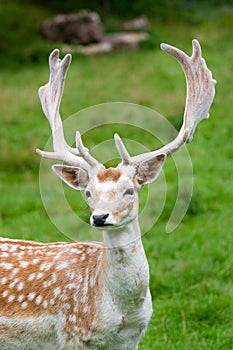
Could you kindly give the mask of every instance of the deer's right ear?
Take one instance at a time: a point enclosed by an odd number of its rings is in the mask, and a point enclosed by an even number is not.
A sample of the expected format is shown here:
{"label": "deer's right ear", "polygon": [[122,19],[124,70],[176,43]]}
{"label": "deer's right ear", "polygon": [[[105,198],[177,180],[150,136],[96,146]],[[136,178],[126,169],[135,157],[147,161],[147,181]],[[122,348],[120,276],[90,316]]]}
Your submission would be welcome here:
{"label": "deer's right ear", "polygon": [[86,171],[81,168],[73,166],[59,165],[58,166],[57,164],[52,166],[52,170],[68,185],[72,188],[76,190],[81,190],[85,189],[89,181],[88,175]]}

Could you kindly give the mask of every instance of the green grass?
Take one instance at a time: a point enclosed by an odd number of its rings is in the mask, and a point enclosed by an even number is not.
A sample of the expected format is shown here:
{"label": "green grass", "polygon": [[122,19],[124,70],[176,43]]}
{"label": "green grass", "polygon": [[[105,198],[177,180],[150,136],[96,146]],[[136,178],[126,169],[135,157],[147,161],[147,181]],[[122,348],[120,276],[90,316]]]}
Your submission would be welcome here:
{"label": "green grass", "polygon": [[[151,289],[154,307],[154,313],[147,332],[140,345],[140,350],[228,350],[233,349],[232,336],[233,309],[232,262],[233,231],[232,227],[232,201],[233,197],[232,174],[233,167],[232,136],[232,18],[229,14],[214,21],[197,26],[189,27],[181,24],[167,27],[157,24],[152,28],[156,33],[156,46],[160,41],[175,44],[189,53],[191,49],[191,39],[195,37],[201,41],[204,57],[218,82],[216,98],[212,107],[210,120],[200,123],[193,141],[188,147],[191,156],[194,172],[194,188],[192,200],[187,214],[177,229],[170,235],[165,235],[165,226],[176,198],[177,182],[176,170],[171,159],[167,161],[164,172],[168,189],[165,207],[156,225],[144,236],[143,240],[151,271]],[[39,185],[39,173],[40,159],[35,153],[36,146],[43,148],[49,136],[50,132],[47,122],[42,114],[37,94],[38,87],[47,81],[48,73],[46,58],[42,64],[23,66],[16,70],[11,66],[2,70],[0,76],[0,101],[1,109],[0,124],[0,236],[46,241],[68,240],[49,219],[43,206]],[[61,111],[64,119],[77,111],[97,104],[111,102],[131,102],[150,107],[167,116],[177,128],[180,124],[184,103],[185,87],[183,73],[175,60],[157,49],[145,50],[135,52],[121,52],[99,57],[74,57],[68,76]],[[111,128],[95,129],[85,134],[84,140],[90,148],[106,139],[110,139],[116,130],[126,138],[136,138],[138,142],[153,148],[155,140],[147,133],[115,125]],[[55,178],[48,175],[52,216],[61,221],[67,231],[78,231],[75,214],[66,221],[63,204],[58,201],[55,195]],[[81,196],[75,192],[65,188],[65,197],[77,215],[87,220],[88,210]],[[87,232],[88,228],[84,225],[84,234],[81,238],[95,238],[95,234]],[[147,215],[153,215],[157,208],[151,207],[141,219],[147,221]],[[141,205],[146,202],[147,189],[141,192]],[[152,123],[149,127],[153,134],[156,130],[156,126]],[[151,186],[159,189],[160,180]],[[82,201],[78,204],[77,196]]]}

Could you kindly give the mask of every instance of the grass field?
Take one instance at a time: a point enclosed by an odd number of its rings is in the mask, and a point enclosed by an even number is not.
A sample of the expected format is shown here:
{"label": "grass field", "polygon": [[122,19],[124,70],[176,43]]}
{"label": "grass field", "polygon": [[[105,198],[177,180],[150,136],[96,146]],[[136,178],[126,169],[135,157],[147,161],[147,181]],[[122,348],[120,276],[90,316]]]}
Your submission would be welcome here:
{"label": "grass field", "polygon": [[[193,141],[188,147],[192,162],[194,174],[193,196],[187,213],[181,224],[169,236],[164,231],[176,198],[177,186],[177,175],[172,158],[167,161],[164,171],[167,187],[166,201],[164,209],[157,222],[143,238],[145,250],[149,260],[151,275],[151,289],[154,307],[154,313],[146,335],[140,345],[140,350],[233,350],[233,277],[232,272],[233,224],[233,191],[232,174],[233,170],[232,131],[232,74],[233,70],[232,19],[230,15],[198,26],[172,25],[168,26],[154,25],[153,29],[156,33],[156,47],[161,41],[173,44],[190,53],[192,37],[199,39],[203,49],[203,54],[217,81],[217,92],[209,120],[200,124]],[[0,109],[0,235],[6,237],[32,239],[45,242],[69,239],[52,223],[43,206],[39,184],[40,159],[35,153],[36,146],[43,148],[50,134],[47,122],[43,116],[37,95],[38,87],[47,81],[48,76],[47,57],[42,64],[6,68],[0,72]],[[87,58],[80,56],[74,58],[69,72],[61,110],[64,119],[82,109],[103,103],[116,102],[134,103],[152,108],[164,115],[177,127],[180,125],[184,106],[185,86],[183,74],[177,62],[157,48],[133,52],[119,52],[104,56]],[[87,146],[91,148],[107,139],[116,131],[126,138],[130,138],[153,149],[154,139],[141,131],[132,136],[135,130],[113,125],[113,127],[97,128],[84,135]],[[51,215],[57,220],[61,220],[68,231],[79,231],[75,220],[67,221],[59,202],[50,195]],[[66,189],[66,198],[73,211],[86,220],[89,212],[80,195]],[[48,177],[50,192],[55,191],[55,178]],[[146,215],[153,215],[155,208],[151,207],[141,220],[147,220]],[[142,192],[142,203],[146,202],[147,189]],[[156,130],[156,125],[152,124],[148,126],[153,134]],[[81,205],[77,204],[77,196],[81,201]],[[151,186],[159,186],[159,182]],[[85,227],[85,235],[89,237]]]}

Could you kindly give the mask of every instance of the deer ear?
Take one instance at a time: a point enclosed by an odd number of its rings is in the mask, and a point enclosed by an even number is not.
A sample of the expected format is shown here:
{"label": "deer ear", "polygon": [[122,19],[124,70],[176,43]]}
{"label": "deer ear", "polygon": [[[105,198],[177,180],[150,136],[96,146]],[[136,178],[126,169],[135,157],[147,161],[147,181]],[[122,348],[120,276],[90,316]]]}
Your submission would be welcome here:
{"label": "deer ear", "polygon": [[137,171],[136,178],[140,186],[141,185],[142,185],[150,183],[154,181],[159,175],[162,169],[164,163],[166,159],[166,154],[159,154],[140,163],[137,169]]}
{"label": "deer ear", "polygon": [[81,168],[72,166],[60,165],[54,165],[53,164],[52,169],[62,180],[72,188],[76,190],[81,190],[85,189],[89,181],[88,175],[86,171]]}

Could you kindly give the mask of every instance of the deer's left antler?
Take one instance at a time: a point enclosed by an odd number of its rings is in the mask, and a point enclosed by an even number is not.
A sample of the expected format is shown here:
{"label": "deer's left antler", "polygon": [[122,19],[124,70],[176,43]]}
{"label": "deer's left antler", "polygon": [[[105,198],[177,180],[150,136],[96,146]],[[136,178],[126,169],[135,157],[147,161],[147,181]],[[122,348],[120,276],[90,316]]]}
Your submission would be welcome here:
{"label": "deer's left antler", "polygon": [[177,48],[166,44],[161,44],[161,49],[172,55],[180,62],[186,77],[187,92],[185,109],[182,127],[181,128],[177,136],[173,141],[161,148],[152,152],[141,154],[133,157],[129,157],[128,153],[118,135],[115,138],[118,150],[121,156],[123,163],[137,164],[156,155],[163,154],[169,155],[177,150],[185,143],[191,141],[198,123],[203,119],[207,119],[209,116],[209,110],[214,98],[216,81],[212,77],[211,71],[207,68],[206,63],[201,54],[201,48],[199,43],[196,39],[192,41],[193,49],[192,56],[190,57]]}

